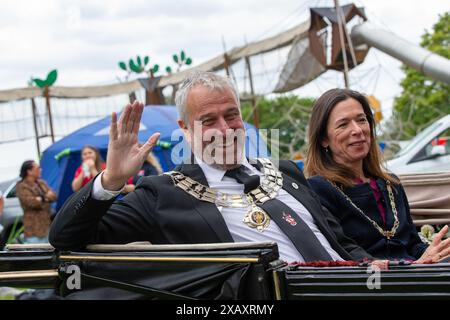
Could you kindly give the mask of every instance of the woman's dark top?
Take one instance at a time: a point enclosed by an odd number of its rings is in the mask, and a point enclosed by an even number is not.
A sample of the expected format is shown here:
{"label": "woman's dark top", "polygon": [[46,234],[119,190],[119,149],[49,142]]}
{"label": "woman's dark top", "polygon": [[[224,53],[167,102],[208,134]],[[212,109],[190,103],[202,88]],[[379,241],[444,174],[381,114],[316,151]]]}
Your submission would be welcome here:
{"label": "woman's dark top", "polygon": [[[365,217],[328,181],[322,177],[315,176],[308,179],[309,182],[313,189],[319,196],[323,205],[338,219],[346,235],[350,237],[370,254],[379,259],[409,259],[414,260],[419,258],[427,248],[427,244],[422,242],[412,221],[407,198],[404,190],[401,185],[395,185],[391,183],[399,220],[400,224],[393,238],[388,239],[381,234],[372,224],[369,220]],[[385,181],[381,179],[377,178],[376,183],[382,195],[381,200],[384,206],[386,223],[384,223],[382,217],[378,208],[376,199],[369,183],[365,183],[342,189],[343,191],[362,212],[377,223],[384,230],[391,230],[394,222],[394,217]]]}

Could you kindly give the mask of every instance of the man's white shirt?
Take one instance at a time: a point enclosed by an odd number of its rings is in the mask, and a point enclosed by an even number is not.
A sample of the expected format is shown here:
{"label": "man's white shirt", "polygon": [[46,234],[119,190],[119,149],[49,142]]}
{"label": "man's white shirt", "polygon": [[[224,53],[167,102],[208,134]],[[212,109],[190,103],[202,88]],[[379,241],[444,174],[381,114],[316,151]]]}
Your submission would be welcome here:
{"label": "man's white shirt", "polygon": [[[242,221],[247,212],[247,208],[237,208],[223,207],[219,206],[218,209],[222,215],[233,239],[236,242],[250,242],[273,241],[277,243],[279,248],[280,258],[288,262],[304,262],[305,260],[297,250],[291,241],[281,230],[274,221],[271,221],[267,229],[262,232],[248,226]],[[277,198],[293,210],[309,227],[322,245],[334,260],[339,261],[343,260],[330,244],[320,231],[314,221],[314,219],[305,207],[291,195],[284,190],[280,189]],[[225,175],[226,171],[216,168],[196,159],[203,172],[210,187],[224,193],[235,194],[244,194],[244,185]],[[93,198],[99,200],[108,200],[118,195],[122,191],[109,191],[104,189],[101,183],[102,173],[95,178],[92,194]],[[259,176],[263,175],[244,158],[242,164],[245,168],[246,173]]]}

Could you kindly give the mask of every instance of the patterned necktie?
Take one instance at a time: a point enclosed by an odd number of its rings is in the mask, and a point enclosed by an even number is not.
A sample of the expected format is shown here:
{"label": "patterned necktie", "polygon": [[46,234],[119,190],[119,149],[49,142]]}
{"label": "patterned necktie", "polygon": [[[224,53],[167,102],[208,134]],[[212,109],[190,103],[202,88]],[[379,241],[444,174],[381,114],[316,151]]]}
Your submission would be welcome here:
{"label": "patterned necktie", "polygon": [[[322,245],[316,236],[302,218],[295,213],[291,208],[278,199],[275,198],[258,205],[268,213],[271,218],[291,241],[299,253],[302,255],[306,262],[317,261],[332,261],[332,258]],[[240,183],[244,184],[245,188],[243,192],[247,193],[259,186],[260,182],[260,178],[257,174],[251,176],[244,171],[244,165],[232,170],[228,170],[225,175],[233,178]]]}
{"label": "patterned necktie", "polygon": [[251,176],[244,172],[244,166],[240,166],[240,167],[230,170],[229,170],[224,174],[227,176],[233,178],[240,183],[244,184],[244,193],[247,193],[255,189],[259,186],[260,182],[260,177],[257,175],[253,175]]}

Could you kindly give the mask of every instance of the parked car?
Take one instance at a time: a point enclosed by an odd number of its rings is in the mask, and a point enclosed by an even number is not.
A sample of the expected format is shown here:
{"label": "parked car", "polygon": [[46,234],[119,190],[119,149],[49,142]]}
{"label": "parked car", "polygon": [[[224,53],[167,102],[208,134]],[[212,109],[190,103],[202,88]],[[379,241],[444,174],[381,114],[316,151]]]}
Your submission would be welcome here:
{"label": "parked car", "polygon": [[21,225],[23,211],[16,195],[16,183],[18,182],[18,178],[13,180],[7,181],[0,184],[0,189],[3,193],[4,201],[4,208],[3,213],[0,217],[0,224],[2,224],[4,228],[0,235],[0,248],[2,248],[8,239],[9,236],[17,219],[18,223],[16,227],[16,231]]}
{"label": "parked car", "polygon": [[387,162],[387,168],[391,171],[396,174],[425,173],[436,172],[450,171],[450,115],[447,115],[433,123],[413,138],[406,147],[403,148]]}

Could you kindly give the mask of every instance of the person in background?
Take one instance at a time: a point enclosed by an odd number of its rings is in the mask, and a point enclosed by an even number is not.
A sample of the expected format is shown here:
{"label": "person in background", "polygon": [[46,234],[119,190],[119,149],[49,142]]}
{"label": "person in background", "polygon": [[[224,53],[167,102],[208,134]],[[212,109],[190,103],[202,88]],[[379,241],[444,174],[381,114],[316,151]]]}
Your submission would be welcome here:
{"label": "person in background", "polygon": [[74,178],[72,182],[72,190],[75,192],[79,190],[98,174],[106,168],[106,166],[97,148],[93,146],[89,145],[85,145],[81,151],[81,157],[82,163],[77,169]]}
{"label": "person in background", "polygon": [[51,222],[51,210],[50,203],[56,201],[57,197],[56,193],[49,187],[45,181],[41,179],[41,169],[38,163],[32,160],[28,160],[23,163],[21,167],[20,174],[21,181],[17,182],[16,193],[24,212],[23,221],[25,240],[26,243],[47,243],[49,229]]}
{"label": "person in background", "polygon": [[308,151],[305,163],[305,172],[309,183],[320,199],[323,206],[327,208],[339,221],[346,235],[352,239],[375,258],[395,260],[400,259],[414,260],[418,263],[425,263],[442,261],[450,255],[450,239],[442,240],[449,227],[445,226],[429,246],[421,241],[410,214],[407,196],[398,178],[384,169],[382,165],[382,156],[376,142],[375,123],[368,101],[361,93],[346,89],[332,89],[323,94],[314,104],[309,124],[308,141]]}
{"label": "person in background", "polygon": [[128,184],[131,184],[136,185],[140,178],[144,177],[145,176],[158,175],[163,173],[163,171],[158,159],[153,153],[154,152],[150,152],[142,166],[141,169],[136,175],[129,179]]}
{"label": "person in background", "polygon": [[150,152],[143,164],[141,168],[137,174],[129,178],[120,195],[117,199],[122,199],[125,195],[133,191],[134,191],[136,185],[141,178],[145,176],[158,175],[164,172],[163,171],[158,159],[152,152]]}

